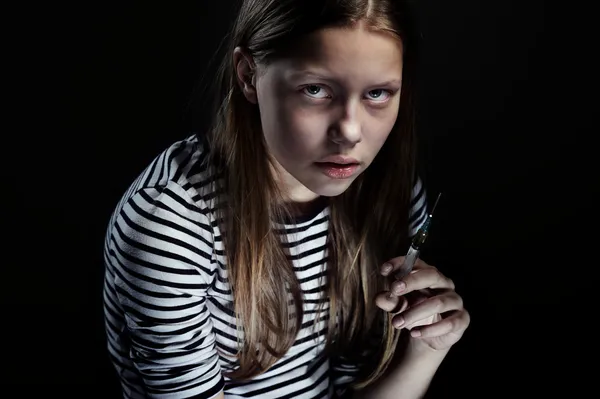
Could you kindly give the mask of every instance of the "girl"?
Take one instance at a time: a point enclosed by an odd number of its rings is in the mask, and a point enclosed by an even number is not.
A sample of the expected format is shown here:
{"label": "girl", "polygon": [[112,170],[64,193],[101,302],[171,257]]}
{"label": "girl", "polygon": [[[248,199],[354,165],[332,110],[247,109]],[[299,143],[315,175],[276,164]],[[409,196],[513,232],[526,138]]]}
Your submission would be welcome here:
{"label": "girl", "polygon": [[427,214],[425,191],[417,170],[412,104],[415,52],[410,14],[401,0],[243,0],[229,39],[230,43],[218,80],[220,93],[211,130],[201,137],[193,135],[170,146],[145,169],[121,199],[111,218],[105,242],[106,277],[104,295],[108,348],[126,398],[321,398],[341,396],[376,398],[420,398],[450,347],[460,339],[470,320],[451,281],[420,259],[411,273],[396,281],[391,277],[402,271],[403,252]]}

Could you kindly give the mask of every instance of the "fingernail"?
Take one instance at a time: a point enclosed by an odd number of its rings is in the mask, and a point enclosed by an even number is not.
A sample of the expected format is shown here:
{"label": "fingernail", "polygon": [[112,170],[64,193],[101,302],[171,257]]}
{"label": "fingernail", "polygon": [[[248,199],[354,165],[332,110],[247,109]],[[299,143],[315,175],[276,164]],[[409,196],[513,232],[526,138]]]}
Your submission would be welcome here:
{"label": "fingernail", "polygon": [[417,330],[412,330],[410,334],[412,335],[410,336],[416,337],[420,337],[422,335],[421,331]]}
{"label": "fingernail", "polygon": [[394,293],[399,294],[403,292],[406,287],[406,284],[402,281],[398,283],[397,284],[394,288]]}
{"label": "fingernail", "polygon": [[401,317],[397,319],[393,322],[395,328],[399,328],[403,325],[404,325],[405,320]]}
{"label": "fingernail", "polygon": [[382,269],[382,273],[386,274],[390,272],[392,269],[392,265],[388,263],[387,263],[383,265]]}

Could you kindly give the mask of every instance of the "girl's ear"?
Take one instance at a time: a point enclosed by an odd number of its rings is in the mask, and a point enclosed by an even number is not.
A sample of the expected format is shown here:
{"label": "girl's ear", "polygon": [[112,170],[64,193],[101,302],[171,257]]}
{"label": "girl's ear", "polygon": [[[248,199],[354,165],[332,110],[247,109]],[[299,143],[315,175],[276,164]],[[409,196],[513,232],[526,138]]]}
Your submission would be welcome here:
{"label": "girl's ear", "polygon": [[256,66],[252,57],[245,50],[240,47],[235,47],[233,54],[233,61],[234,63],[237,81],[244,95],[248,101],[254,104],[258,103],[256,88]]}

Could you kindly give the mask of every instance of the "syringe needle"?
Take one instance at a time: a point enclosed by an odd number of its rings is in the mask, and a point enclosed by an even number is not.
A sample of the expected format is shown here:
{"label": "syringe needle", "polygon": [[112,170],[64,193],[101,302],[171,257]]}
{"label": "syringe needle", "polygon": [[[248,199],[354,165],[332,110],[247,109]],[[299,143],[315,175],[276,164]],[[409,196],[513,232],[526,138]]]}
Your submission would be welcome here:
{"label": "syringe needle", "polygon": [[[426,219],[413,238],[410,246],[405,258],[403,267],[393,276],[397,279],[400,279],[409,274],[412,270],[417,259],[420,254],[420,248],[425,241],[428,235],[428,232],[432,217],[441,196],[441,192],[440,191],[431,212]],[[394,296],[390,290],[389,297]]]}
{"label": "syringe needle", "polygon": [[438,196],[430,214],[430,216],[433,216],[433,214],[438,203],[442,193],[440,192],[438,195]]}

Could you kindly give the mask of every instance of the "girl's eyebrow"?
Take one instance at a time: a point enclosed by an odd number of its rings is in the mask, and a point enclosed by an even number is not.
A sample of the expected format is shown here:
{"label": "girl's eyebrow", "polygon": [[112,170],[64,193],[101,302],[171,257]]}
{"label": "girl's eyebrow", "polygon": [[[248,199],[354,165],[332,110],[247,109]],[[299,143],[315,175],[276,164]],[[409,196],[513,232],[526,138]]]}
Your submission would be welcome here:
{"label": "girl's eyebrow", "polygon": [[302,69],[297,69],[291,71],[286,74],[288,78],[295,79],[303,77],[311,77],[323,80],[336,80],[325,74],[318,73],[312,70]]}
{"label": "girl's eyebrow", "polygon": [[[335,82],[337,83],[337,80],[334,78],[325,74],[318,73],[314,71],[306,69],[297,69],[299,70],[294,70],[286,74],[287,78],[292,80],[296,79],[309,77],[310,78],[314,78],[318,80],[323,80]],[[369,85],[373,87],[384,86],[396,86],[401,84],[401,79],[391,79],[386,81],[385,81],[371,85]]]}

